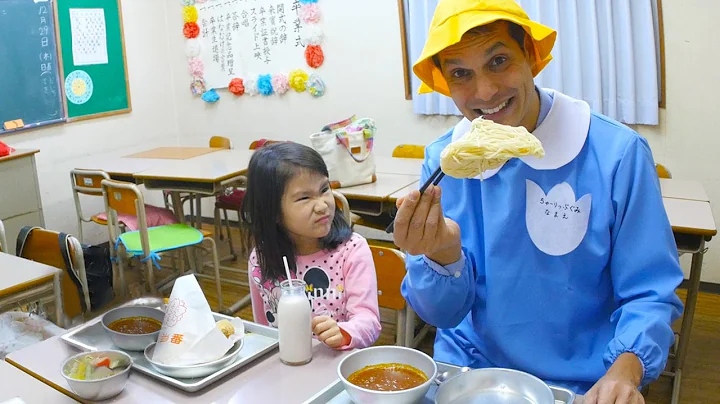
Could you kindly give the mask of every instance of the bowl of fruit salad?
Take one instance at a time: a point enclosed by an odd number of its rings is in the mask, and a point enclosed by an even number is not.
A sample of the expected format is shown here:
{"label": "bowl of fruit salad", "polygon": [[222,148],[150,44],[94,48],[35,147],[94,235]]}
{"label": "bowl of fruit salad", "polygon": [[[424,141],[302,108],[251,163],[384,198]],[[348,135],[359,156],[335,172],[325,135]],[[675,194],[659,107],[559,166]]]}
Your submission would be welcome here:
{"label": "bowl of fruit salad", "polygon": [[121,393],[125,387],[132,365],[132,358],[124,352],[113,350],[80,353],[68,358],[62,363],[61,371],[73,392],[83,399],[96,401],[111,398]]}

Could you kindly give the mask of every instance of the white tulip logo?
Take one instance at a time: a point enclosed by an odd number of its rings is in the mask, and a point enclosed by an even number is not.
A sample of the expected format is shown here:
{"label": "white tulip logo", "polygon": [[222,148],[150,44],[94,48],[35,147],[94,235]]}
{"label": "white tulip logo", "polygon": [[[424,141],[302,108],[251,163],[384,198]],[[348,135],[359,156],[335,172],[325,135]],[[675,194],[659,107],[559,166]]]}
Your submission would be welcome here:
{"label": "white tulip logo", "polygon": [[576,201],[575,193],[569,184],[565,182],[555,185],[547,195],[537,184],[530,180],[526,180],[526,225],[531,239],[538,249],[551,256],[559,256],[567,254],[576,249],[582,241],[587,231],[591,205],[591,194],[586,194]]}

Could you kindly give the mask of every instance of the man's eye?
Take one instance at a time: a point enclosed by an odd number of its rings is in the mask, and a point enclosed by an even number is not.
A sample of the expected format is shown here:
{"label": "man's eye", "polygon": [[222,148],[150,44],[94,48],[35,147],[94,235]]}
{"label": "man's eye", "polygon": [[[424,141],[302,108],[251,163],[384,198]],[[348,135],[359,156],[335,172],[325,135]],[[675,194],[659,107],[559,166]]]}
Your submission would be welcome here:
{"label": "man's eye", "polygon": [[496,67],[500,66],[506,62],[507,60],[508,59],[504,56],[496,56],[491,62],[491,66]]}
{"label": "man's eye", "polygon": [[469,71],[465,69],[454,69],[451,74],[453,78],[462,78],[467,76],[468,74],[469,76]]}

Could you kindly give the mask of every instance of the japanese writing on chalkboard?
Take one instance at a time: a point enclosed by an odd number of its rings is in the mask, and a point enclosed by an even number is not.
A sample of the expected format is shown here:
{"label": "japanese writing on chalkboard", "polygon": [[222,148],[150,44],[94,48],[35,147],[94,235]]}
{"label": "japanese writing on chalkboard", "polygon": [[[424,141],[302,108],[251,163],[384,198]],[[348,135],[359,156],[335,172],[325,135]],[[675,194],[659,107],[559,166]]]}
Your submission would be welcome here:
{"label": "japanese writing on chalkboard", "polygon": [[541,197],[538,202],[545,207],[545,215],[550,216],[554,218],[566,220],[574,214],[580,214],[581,212],[579,206],[565,203],[560,203]]}
{"label": "japanese writing on chalkboard", "polygon": [[[48,96],[54,96],[57,94],[55,82],[53,74],[53,55],[50,50],[50,27],[47,20],[50,18],[48,7],[43,5],[39,7],[38,15],[38,23],[39,21],[38,32],[41,46],[41,50],[38,55],[39,61],[39,71],[43,89],[43,93]],[[43,98],[50,102],[50,97]]]}

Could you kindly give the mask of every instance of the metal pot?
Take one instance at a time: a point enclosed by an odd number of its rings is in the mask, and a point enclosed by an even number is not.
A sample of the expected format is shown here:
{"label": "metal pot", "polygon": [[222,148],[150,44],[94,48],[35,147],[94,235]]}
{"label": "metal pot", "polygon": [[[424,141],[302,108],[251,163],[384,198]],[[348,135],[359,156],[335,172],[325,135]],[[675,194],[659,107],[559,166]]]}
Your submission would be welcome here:
{"label": "metal pot", "polygon": [[152,343],[157,341],[160,331],[144,334],[125,334],[114,331],[108,328],[111,323],[122,318],[135,317],[148,317],[163,322],[165,313],[158,309],[152,307],[132,306],[126,306],[111,310],[104,314],[101,322],[106,332],[110,337],[114,345],[121,349],[131,351],[144,351],[146,347]]}
{"label": "metal pot", "polygon": [[436,393],[434,400],[435,404],[457,404],[462,403],[485,404],[555,404],[554,394],[548,385],[538,378],[527,373],[511,369],[495,368],[486,368],[484,369],[476,369],[461,373],[441,383]]}

